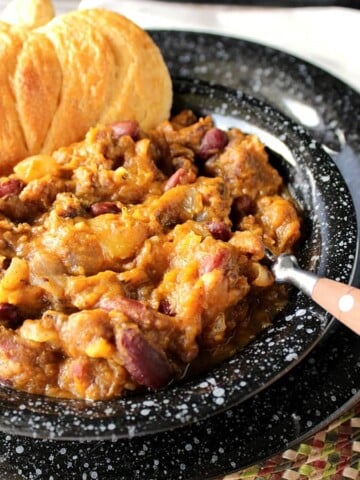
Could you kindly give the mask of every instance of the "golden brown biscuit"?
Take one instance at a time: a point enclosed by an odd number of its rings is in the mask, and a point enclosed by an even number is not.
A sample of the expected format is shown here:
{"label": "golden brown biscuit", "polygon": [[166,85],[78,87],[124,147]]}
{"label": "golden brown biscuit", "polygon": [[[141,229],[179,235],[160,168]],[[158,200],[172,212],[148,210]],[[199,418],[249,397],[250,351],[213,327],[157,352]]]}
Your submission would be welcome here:
{"label": "golden brown biscuit", "polygon": [[122,120],[137,120],[143,130],[147,130],[154,127],[169,116],[172,99],[172,86],[170,76],[160,51],[147,33],[126,18],[116,13],[99,9],[72,12],[55,18],[37,28],[26,26],[13,26],[0,21],[0,175],[8,172],[18,161],[27,156],[39,153],[49,153],[58,148],[82,139],[89,128],[98,123],[110,123]]}
{"label": "golden brown biscuit", "polygon": [[8,3],[1,15],[3,21],[19,26],[31,28],[35,28],[48,22],[54,17],[55,13],[51,0],[13,0]]}

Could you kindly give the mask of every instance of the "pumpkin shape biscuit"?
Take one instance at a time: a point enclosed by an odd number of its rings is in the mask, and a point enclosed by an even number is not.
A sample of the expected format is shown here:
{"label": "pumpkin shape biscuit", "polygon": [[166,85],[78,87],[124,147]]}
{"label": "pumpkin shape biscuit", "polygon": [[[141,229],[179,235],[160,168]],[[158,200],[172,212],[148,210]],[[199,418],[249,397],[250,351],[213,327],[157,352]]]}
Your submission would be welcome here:
{"label": "pumpkin shape biscuit", "polygon": [[[170,76],[160,51],[146,32],[126,18],[114,12],[98,9],[71,12],[47,21],[51,11],[48,0],[43,0],[43,9],[40,0],[27,1],[17,0],[13,13],[13,24],[0,21],[0,83],[1,87],[0,110],[0,174],[7,174],[18,161],[30,155],[48,153],[82,139],[91,126],[101,123],[110,123],[122,120],[136,120],[142,130],[148,130],[168,118],[172,101],[172,86]],[[30,17],[28,22],[19,14],[21,1]],[[35,2],[39,10],[33,7]]]}

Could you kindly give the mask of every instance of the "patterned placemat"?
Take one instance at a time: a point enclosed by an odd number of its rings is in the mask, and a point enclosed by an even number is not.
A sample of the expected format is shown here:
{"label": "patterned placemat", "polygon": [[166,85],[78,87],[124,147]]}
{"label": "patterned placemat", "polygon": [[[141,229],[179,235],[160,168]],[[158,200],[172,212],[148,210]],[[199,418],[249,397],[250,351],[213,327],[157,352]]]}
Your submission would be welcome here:
{"label": "patterned placemat", "polygon": [[301,480],[305,479],[318,480],[360,480],[360,402],[355,407],[335,421],[324,430],[316,434],[306,442],[299,445],[267,460],[260,464],[248,468],[240,472],[226,476],[223,480]]}

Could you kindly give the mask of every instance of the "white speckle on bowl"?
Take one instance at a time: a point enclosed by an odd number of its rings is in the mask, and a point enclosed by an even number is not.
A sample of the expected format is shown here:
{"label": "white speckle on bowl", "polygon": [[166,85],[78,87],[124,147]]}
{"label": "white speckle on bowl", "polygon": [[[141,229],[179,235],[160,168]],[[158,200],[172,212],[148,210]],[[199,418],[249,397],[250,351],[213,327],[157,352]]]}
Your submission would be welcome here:
{"label": "white speckle on bowl", "polygon": [[290,362],[295,360],[299,357],[298,356],[294,351],[293,353],[289,353],[285,358],[285,361]]}
{"label": "white speckle on bowl", "polygon": [[225,394],[225,390],[223,388],[217,387],[213,390],[213,393],[212,391],[213,396],[218,397],[223,397]]}

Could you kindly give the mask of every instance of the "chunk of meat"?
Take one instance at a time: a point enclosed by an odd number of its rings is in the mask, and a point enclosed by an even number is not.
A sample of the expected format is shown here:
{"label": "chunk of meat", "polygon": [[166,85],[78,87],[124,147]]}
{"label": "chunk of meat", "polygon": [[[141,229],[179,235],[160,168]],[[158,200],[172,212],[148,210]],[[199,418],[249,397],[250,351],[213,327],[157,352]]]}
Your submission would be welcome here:
{"label": "chunk of meat", "polygon": [[257,201],[257,209],[256,218],[261,224],[264,231],[264,242],[270,249],[275,254],[286,252],[290,251],[300,237],[300,219],[293,204],[289,201],[277,195],[273,196],[264,196]]}
{"label": "chunk of meat", "polygon": [[158,128],[164,135],[166,140],[170,145],[175,144],[179,144],[192,149],[197,153],[200,153],[201,145],[204,135],[214,126],[211,117],[207,116],[199,119],[197,122],[188,124],[185,121],[185,126],[175,121],[174,123],[168,122],[163,122]]}
{"label": "chunk of meat", "polygon": [[203,177],[199,177],[196,182],[188,185],[178,185],[168,190],[157,200],[153,202],[152,214],[159,223],[167,229],[172,229],[175,225],[183,223],[191,219],[195,220],[212,222],[217,220],[221,221],[227,216],[230,211],[231,205],[231,199],[228,191],[223,182],[220,178],[212,179],[206,179]]}
{"label": "chunk of meat", "polygon": [[59,355],[46,345],[20,338],[17,333],[0,326],[0,382],[6,381],[15,388],[24,389],[30,393],[43,394],[46,392],[47,386],[51,384],[54,377],[57,378],[59,366]]}
{"label": "chunk of meat", "polygon": [[62,191],[66,191],[68,187],[65,181],[55,177],[50,183],[48,178],[43,178],[39,179],[35,179],[25,186],[20,180],[10,179],[20,185],[17,190],[13,186],[13,192],[0,198],[0,211],[14,221],[24,221],[31,222],[36,217],[42,213],[50,207],[55,199],[57,194]]}
{"label": "chunk of meat", "polygon": [[260,234],[246,230],[244,231],[235,231],[230,241],[230,242],[238,251],[248,256],[253,260],[260,260],[264,257],[265,253],[265,247],[262,238],[261,234]]}
{"label": "chunk of meat", "polygon": [[0,198],[0,213],[4,215],[10,219],[15,222],[21,222],[26,221],[33,220],[39,212],[37,207],[35,204],[28,202],[24,202],[18,197],[20,196],[13,194],[15,195],[10,195]]}
{"label": "chunk of meat", "polygon": [[58,331],[61,343],[65,352],[68,356],[75,357],[87,355],[94,358],[110,358],[115,355],[114,336],[113,329],[108,315],[104,310],[98,309],[92,310],[84,310],[69,315],[67,319],[57,326]]}
{"label": "chunk of meat", "polygon": [[262,195],[269,195],[277,193],[282,183],[282,179],[278,171],[270,165],[267,154],[263,145],[256,136],[252,135],[244,137],[243,133],[233,129],[229,142],[222,154],[212,157],[206,162],[205,167],[207,174],[222,177],[230,191],[233,198],[240,197],[246,195],[253,200]]}
{"label": "chunk of meat", "polygon": [[[122,296],[118,296],[110,298],[105,295],[99,302],[98,307],[110,312],[115,311],[123,314],[127,320],[138,325],[148,338],[152,338],[154,343],[160,346],[163,350],[167,349],[173,336],[180,336],[183,332],[179,329],[175,319],[171,316],[159,312],[155,310],[148,304]],[[122,328],[123,318],[122,316],[120,323],[113,317],[113,324]],[[166,336],[161,333],[166,331]]]}
{"label": "chunk of meat", "polygon": [[195,186],[182,185],[178,185],[168,189],[165,192],[158,200],[154,202],[152,210],[152,215],[155,221],[159,223],[164,229],[169,230],[173,228],[176,224],[182,223],[201,214],[203,208],[202,197]]}
{"label": "chunk of meat", "polygon": [[92,400],[104,400],[113,398],[122,395],[125,388],[132,390],[137,387],[131,380],[126,370],[120,363],[110,360],[81,357],[67,359],[61,364],[58,381],[59,387],[63,392],[67,392],[76,398]]}
{"label": "chunk of meat", "polygon": [[28,183],[24,189],[21,192],[19,196],[20,200],[26,205],[35,206],[37,213],[42,213],[51,207],[58,193],[67,191],[72,188],[72,184],[63,179],[55,177],[49,183],[49,177],[43,177],[39,179],[35,179]]}

